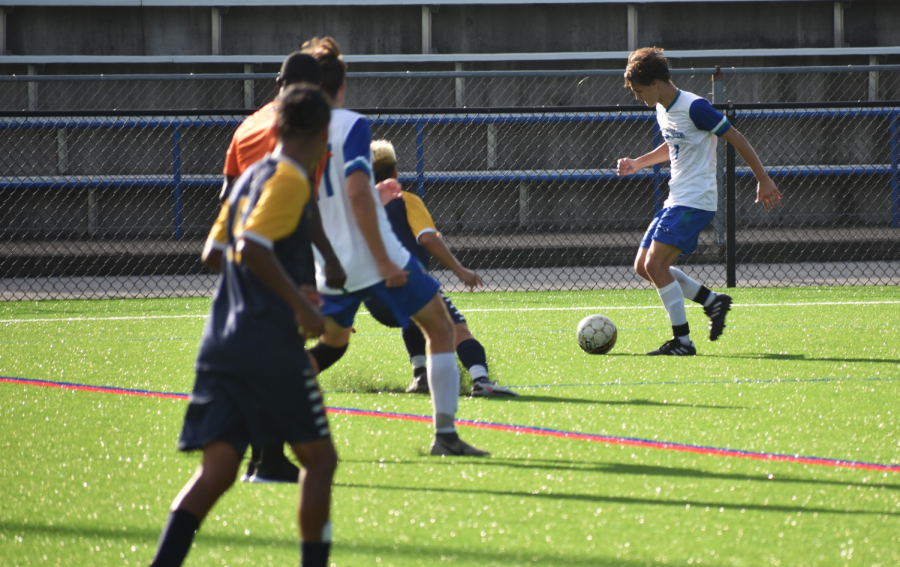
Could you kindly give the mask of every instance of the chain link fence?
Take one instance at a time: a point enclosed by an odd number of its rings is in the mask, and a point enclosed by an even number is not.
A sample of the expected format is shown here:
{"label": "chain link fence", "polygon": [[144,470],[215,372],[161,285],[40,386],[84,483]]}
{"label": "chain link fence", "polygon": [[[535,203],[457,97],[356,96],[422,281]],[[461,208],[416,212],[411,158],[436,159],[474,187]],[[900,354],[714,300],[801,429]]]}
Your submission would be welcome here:
{"label": "chain link fence", "polygon": [[[622,85],[621,71],[362,73],[348,76],[348,105],[369,114],[375,137],[390,139],[396,146],[402,183],[423,196],[447,242],[463,263],[480,271],[489,290],[645,288],[630,266],[643,231],[667,193],[667,167],[650,168],[628,178],[615,178],[616,158],[639,156],[661,143],[652,111],[638,106]],[[197,296],[211,294],[218,277],[202,269],[198,255],[216,212],[225,149],[243,116],[275,97],[274,74],[185,76],[0,77],[0,159],[4,165],[0,180],[0,298],[7,300],[69,298]],[[785,207],[767,214],[754,202],[756,182],[741,160],[729,168],[725,144],[720,142],[720,211],[694,254],[685,258],[685,270],[709,285],[772,286],[799,285],[895,285],[900,283],[900,217],[898,191],[898,115],[900,95],[900,66],[843,68],[725,69],[712,81],[713,70],[675,70],[675,84],[721,104],[733,100],[731,121],[751,142],[785,197]],[[434,272],[451,291],[463,288],[448,272]]]}

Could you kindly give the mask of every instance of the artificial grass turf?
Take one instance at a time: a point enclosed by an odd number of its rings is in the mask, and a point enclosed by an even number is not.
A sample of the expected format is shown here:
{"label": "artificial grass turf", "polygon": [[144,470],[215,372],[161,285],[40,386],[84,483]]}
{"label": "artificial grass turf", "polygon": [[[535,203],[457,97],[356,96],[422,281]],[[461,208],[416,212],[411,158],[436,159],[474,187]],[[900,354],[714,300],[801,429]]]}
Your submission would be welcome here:
{"label": "artificial grass turf", "polygon": [[[342,459],[334,500],[335,564],[457,565],[642,565],[651,563],[749,565],[896,564],[900,559],[897,535],[900,489],[897,474],[744,460],[464,429],[462,436],[494,452],[491,460],[437,459],[422,456],[431,435],[426,424],[332,415],[333,434]],[[640,355],[668,338],[667,319],[652,292],[610,292],[457,294],[454,299],[489,352],[492,375],[509,385],[553,387],[520,389],[524,397],[514,400],[460,400],[461,418],[742,449],[897,464],[898,308],[890,304],[827,306],[821,302],[898,301],[896,288],[734,290],[736,306],[722,341],[706,343],[702,310],[688,309],[700,355],[692,359],[648,359]],[[198,462],[173,450],[184,409],[184,401],[144,399],[2,384],[3,444],[0,556],[13,565],[45,562],[91,565],[148,564],[169,503]],[[198,318],[5,323],[0,349],[0,375],[181,392],[191,389],[191,366],[204,319]],[[188,564],[295,564],[294,488],[238,485],[216,506],[200,533]],[[429,415],[431,405],[424,396],[366,393],[372,389],[396,390],[406,385],[409,373],[399,337],[361,315],[348,357],[322,377],[329,405]],[[11,303],[0,306],[0,319],[204,315],[209,300],[171,300]],[[605,309],[620,328],[620,340],[611,356],[593,357],[578,352],[573,330],[580,317]]]}

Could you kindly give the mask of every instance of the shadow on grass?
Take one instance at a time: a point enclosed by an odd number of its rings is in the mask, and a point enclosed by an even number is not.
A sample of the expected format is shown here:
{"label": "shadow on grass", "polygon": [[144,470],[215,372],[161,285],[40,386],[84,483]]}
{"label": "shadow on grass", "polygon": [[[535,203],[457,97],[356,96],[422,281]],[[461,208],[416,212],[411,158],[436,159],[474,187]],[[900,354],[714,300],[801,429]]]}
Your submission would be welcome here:
{"label": "shadow on grass", "polygon": [[768,360],[801,361],[820,362],[841,362],[864,363],[900,364],[900,360],[892,359],[856,358],[828,357],[808,357],[802,354],[757,353],[757,354],[710,355],[703,355],[710,358],[730,358],[735,359]]}
{"label": "shadow on grass", "polygon": [[[394,556],[402,558],[431,560],[435,564],[457,560],[488,565],[493,563],[518,562],[545,565],[563,565],[581,567],[592,567],[600,565],[611,565],[628,567],[634,565],[646,565],[648,561],[640,559],[618,558],[565,553],[552,554],[542,553],[502,552],[483,547],[464,549],[462,540],[459,547],[435,545],[432,541],[427,545],[418,545],[414,542],[407,544],[393,544],[355,543],[350,540],[332,542],[332,555],[339,553],[354,553],[384,558]],[[119,528],[104,528],[81,526],[57,525],[52,526],[4,522],[0,522],[0,531],[11,534],[60,538],[69,537],[92,538],[130,542],[137,540],[148,543],[156,542],[163,525],[157,531],[148,528],[123,531]],[[195,537],[195,542],[224,547],[278,548],[297,551],[297,540],[289,536],[278,538],[249,535],[237,537],[231,534],[205,534],[202,527]],[[679,566],[687,563],[670,561],[666,564]],[[146,557],[149,561],[153,551]]]}
{"label": "shadow on grass", "polygon": [[394,491],[470,495],[499,496],[522,498],[526,497],[542,499],[557,502],[561,500],[584,502],[630,505],[640,505],[685,508],[688,506],[715,509],[723,508],[732,511],[739,509],[767,512],[792,513],[799,512],[825,514],[890,516],[899,517],[900,513],[887,511],[835,509],[796,505],[790,506],[774,504],[735,503],[731,502],[716,502],[705,500],[669,500],[662,498],[644,498],[590,494],[555,492],[551,491],[541,492],[480,489],[465,489],[431,487],[369,485],[342,483],[335,483],[335,487]]}
{"label": "shadow on grass", "polygon": [[[616,475],[694,478],[772,483],[828,485],[842,487],[878,488],[890,490],[900,490],[900,485],[873,482],[869,483],[795,478],[775,476],[770,480],[767,475],[752,475],[728,473],[717,473],[688,468],[668,467],[648,465],[610,464],[599,464],[571,461],[561,461],[549,459],[514,459],[491,458],[482,460],[460,462],[460,464],[477,464],[481,466],[489,466],[528,470],[569,471]],[[427,461],[386,461],[387,464],[415,465],[420,466]],[[382,461],[340,459],[343,462],[370,463],[377,467]]]}
{"label": "shadow on grass", "polygon": [[548,396],[538,396],[527,394],[518,397],[492,398],[487,398],[490,400],[497,400],[515,402],[544,402],[557,403],[562,402],[586,404],[601,405],[647,406],[651,406],[666,407],[671,406],[710,409],[726,409],[743,410],[749,408],[742,406],[727,406],[677,403],[664,403],[644,399],[622,400],[594,400],[579,398],[572,398]]}

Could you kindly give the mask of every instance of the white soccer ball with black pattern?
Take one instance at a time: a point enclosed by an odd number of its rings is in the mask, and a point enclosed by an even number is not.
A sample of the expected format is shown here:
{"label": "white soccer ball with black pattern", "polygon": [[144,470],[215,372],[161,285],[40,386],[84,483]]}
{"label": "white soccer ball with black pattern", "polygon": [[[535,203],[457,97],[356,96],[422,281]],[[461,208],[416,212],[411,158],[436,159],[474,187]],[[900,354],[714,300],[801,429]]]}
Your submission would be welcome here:
{"label": "white soccer ball with black pattern", "polygon": [[577,330],[577,338],[579,346],[586,352],[590,354],[606,354],[612,349],[616,342],[617,338],[617,330],[613,322],[606,316],[595,314],[582,319],[578,325]]}

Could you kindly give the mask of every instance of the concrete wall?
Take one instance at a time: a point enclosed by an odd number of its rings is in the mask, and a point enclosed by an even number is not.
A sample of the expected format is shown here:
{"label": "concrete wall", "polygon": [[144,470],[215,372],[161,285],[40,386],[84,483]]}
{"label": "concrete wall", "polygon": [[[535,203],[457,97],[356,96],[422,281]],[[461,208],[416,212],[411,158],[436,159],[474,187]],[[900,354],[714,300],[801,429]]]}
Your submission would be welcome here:
{"label": "concrete wall", "polygon": [[[209,8],[17,7],[7,15],[7,52],[17,55],[197,55],[212,53],[212,16]],[[627,4],[569,4],[565,5],[442,6],[432,14],[432,46],[440,53],[474,53],[615,51],[627,50]],[[678,49],[834,47],[833,2],[829,1],[638,4],[638,44]],[[423,52],[421,6],[337,7],[231,7],[222,15],[223,55],[276,55],[289,53],[311,36],[333,35],[348,54],[410,54]],[[850,46],[894,46],[900,44],[900,2],[858,0],[844,3],[845,45]]]}

